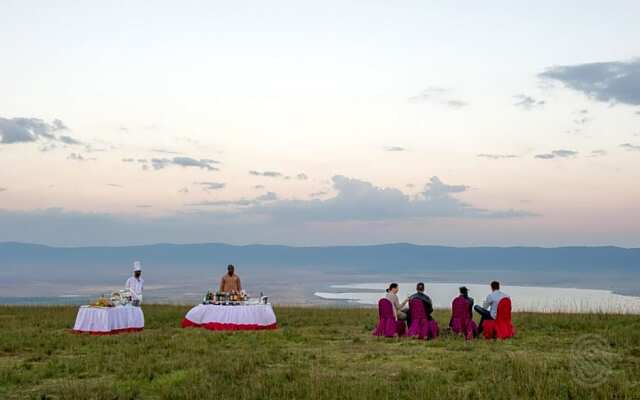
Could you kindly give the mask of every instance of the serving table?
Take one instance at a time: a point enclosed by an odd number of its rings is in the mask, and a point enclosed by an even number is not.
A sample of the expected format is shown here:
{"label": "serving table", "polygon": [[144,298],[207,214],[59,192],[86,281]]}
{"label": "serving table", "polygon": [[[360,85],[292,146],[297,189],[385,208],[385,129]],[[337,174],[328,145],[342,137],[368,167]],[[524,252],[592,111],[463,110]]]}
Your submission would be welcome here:
{"label": "serving table", "polygon": [[75,333],[85,333],[93,335],[109,335],[130,332],[142,331],[144,327],[144,315],[140,307],[129,305],[123,306],[107,307],[81,306],[78,311],[74,327],[72,331]]}
{"label": "serving table", "polygon": [[192,308],[186,315],[181,324],[183,328],[192,327],[199,327],[211,330],[221,331],[236,330],[264,330],[277,329],[276,317],[271,304],[218,305],[212,304],[201,304]]}

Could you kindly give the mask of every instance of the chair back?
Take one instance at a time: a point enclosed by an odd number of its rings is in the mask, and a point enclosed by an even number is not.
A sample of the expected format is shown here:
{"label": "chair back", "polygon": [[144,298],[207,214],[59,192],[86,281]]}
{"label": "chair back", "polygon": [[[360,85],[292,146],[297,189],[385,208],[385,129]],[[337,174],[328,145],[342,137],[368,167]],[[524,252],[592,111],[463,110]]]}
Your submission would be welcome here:
{"label": "chair back", "polygon": [[511,311],[512,307],[511,298],[505,297],[498,302],[496,320],[487,320],[483,322],[484,330],[484,336],[488,339],[496,338],[501,339],[507,339],[512,337],[516,334],[516,330],[511,321]]}
{"label": "chair back", "polygon": [[497,310],[496,320],[503,322],[511,322],[511,315],[512,307],[511,298],[505,297],[499,301],[498,305]]}
{"label": "chair back", "polygon": [[393,308],[391,301],[385,298],[381,298],[378,303],[379,318],[381,319],[390,318],[395,319]]}
{"label": "chair back", "polygon": [[418,298],[412,298],[409,303],[409,308],[410,316],[412,321],[416,321],[422,319],[427,319],[426,314],[422,300]]}
{"label": "chair back", "polygon": [[452,305],[452,318],[456,318],[462,320],[468,320],[472,318],[470,314],[470,305],[468,300],[461,296],[458,296],[453,300]]}
{"label": "chair back", "polygon": [[398,321],[396,318],[391,301],[386,298],[381,298],[378,302],[379,320],[377,325],[372,334],[375,336],[382,336],[386,337],[403,336],[405,333],[406,327],[404,321]]}

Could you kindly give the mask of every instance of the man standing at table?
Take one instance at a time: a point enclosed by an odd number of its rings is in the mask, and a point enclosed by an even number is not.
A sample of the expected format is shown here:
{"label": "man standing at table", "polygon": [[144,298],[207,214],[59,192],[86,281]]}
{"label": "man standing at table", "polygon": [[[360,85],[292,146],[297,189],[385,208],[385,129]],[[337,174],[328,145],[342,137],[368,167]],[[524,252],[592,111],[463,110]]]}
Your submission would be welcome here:
{"label": "man standing at table", "polygon": [[220,291],[228,293],[235,292],[239,292],[242,290],[241,285],[240,278],[235,274],[235,270],[234,266],[230,264],[227,268],[227,273],[222,278],[220,284]]}
{"label": "man standing at table", "polygon": [[132,294],[132,300],[134,305],[139,305],[142,301],[142,297],[144,281],[141,275],[141,264],[139,261],[135,261],[133,268],[133,276],[126,281],[125,288],[130,290]]}

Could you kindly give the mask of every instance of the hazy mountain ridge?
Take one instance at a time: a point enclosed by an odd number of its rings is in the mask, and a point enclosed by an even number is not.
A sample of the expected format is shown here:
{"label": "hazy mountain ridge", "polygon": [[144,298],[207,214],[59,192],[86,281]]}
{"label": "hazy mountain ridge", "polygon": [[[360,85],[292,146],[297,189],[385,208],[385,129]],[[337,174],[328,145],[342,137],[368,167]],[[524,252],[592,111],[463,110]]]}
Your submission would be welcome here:
{"label": "hazy mountain ridge", "polygon": [[596,247],[562,247],[552,248],[530,247],[455,247],[407,244],[403,243],[355,246],[297,247],[278,245],[231,245],[219,243],[189,244],[160,244],[119,247],[52,247],[43,245],[12,242],[0,243],[0,267],[11,266],[66,265],[64,266],[122,264],[137,260],[156,265],[203,265],[231,263],[272,266],[345,266],[375,270],[400,267],[410,269],[432,266],[459,268],[542,269],[547,270],[560,269],[589,271],[607,269],[640,271],[640,248],[622,248],[610,246]]}

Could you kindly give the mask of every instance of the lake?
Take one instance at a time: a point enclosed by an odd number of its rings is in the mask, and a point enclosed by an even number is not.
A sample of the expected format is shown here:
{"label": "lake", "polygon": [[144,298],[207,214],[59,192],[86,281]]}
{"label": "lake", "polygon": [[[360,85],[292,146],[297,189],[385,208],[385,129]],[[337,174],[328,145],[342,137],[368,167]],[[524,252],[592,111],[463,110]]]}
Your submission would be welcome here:
{"label": "lake", "polygon": [[[592,289],[503,285],[501,290],[511,296],[514,311],[584,313],[588,312],[609,313],[640,314],[640,297],[621,295],[608,290]],[[375,305],[380,298],[384,296],[387,283],[361,283],[359,284],[331,285],[332,291],[322,292],[316,292],[315,296],[321,299],[330,300],[362,305]],[[452,300],[459,293],[458,288],[463,285],[459,283],[427,283],[426,292],[431,298],[435,308],[449,308]],[[491,289],[485,284],[465,284],[469,289],[469,295],[475,299],[476,304],[481,304]],[[400,290],[398,294],[401,301],[415,291],[415,283],[399,283]]]}

